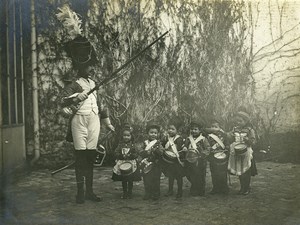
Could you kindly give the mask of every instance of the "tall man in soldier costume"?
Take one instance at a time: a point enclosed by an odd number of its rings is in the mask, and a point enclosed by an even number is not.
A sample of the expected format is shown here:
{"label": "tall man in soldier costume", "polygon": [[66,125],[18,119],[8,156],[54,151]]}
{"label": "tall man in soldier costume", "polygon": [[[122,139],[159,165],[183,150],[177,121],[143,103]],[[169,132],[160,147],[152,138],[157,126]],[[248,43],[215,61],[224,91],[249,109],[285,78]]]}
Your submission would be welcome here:
{"label": "tall man in soldier costume", "polygon": [[[72,39],[65,44],[67,54],[72,60],[73,69],[78,73],[71,82],[64,87],[60,97],[60,101],[63,113],[70,116],[69,125],[69,130],[67,136],[67,140],[73,142],[75,150],[75,171],[77,187],[76,203],[81,204],[86,200],[97,201],[101,201],[101,198],[96,195],[93,190],[93,166],[96,155],[96,151],[100,129],[100,121],[114,132],[114,128],[111,124],[107,110],[102,107],[96,90],[89,95],[87,93],[95,87],[95,82],[89,77],[93,66],[97,63],[97,59],[94,48],[88,40],[82,34],[81,21],[75,12],[74,12],[66,5],[58,9],[61,11],[56,16],[63,24],[72,38]],[[72,107],[75,102],[79,103],[76,107]]]}
{"label": "tall man in soldier costume", "polygon": [[[93,48],[89,41],[85,37],[79,36],[67,44],[67,53],[71,56],[74,67],[77,71],[77,77],[69,84],[65,87],[61,94],[61,105],[62,103],[64,113],[71,114],[69,134],[67,136],[69,141],[72,140],[75,148],[75,169],[77,188],[76,202],[80,204],[84,202],[85,199],[95,201],[101,201],[101,198],[95,195],[93,191],[93,166],[96,154],[96,150],[100,131],[100,119],[110,130],[114,130],[114,128],[111,124],[107,110],[103,108],[99,101],[99,99],[96,91],[89,95],[86,93],[95,87],[95,83],[89,76],[93,65],[96,60]],[[79,107],[71,112],[69,106],[74,100],[80,102]],[[86,188],[84,193],[84,182]]]}

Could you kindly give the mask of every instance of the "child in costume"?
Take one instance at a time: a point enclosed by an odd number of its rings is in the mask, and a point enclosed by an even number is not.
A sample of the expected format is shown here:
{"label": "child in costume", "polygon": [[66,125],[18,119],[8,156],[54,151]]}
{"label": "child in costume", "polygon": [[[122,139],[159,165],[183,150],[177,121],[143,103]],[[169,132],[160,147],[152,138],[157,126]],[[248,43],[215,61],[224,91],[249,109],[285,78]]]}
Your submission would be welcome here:
{"label": "child in costume", "polygon": [[186,152],[186,175],[188,179],[191,183],[190,194],[193,196],[204,196],[205,192],[205,184],[206,174],[207,158],[209,154],[210,150],[210,146],[208,141],[202,134],[203,125],[201,122],[193,121],[190,125],[190,136],[186,140],[184,145],[184,149]]}
{"label": "child in costume", "polygon": [[[122,181],[122,186],[123,190],[122,199],[132,198],[133,181],[140,181],[141,177],[137,163],[138,153],[134,144],[133,139],[132,133],[132,129],[129,125],[125,125],[123,129],[122,134],[122,138],[121,142],[117,147],[115,151],[115,157],[117,161],[113,169],[113,173],[112,178],[115,181]],[[123,172],[122,169],[122,164],[123,166]]]}
{"label": "child in costume", "polygon": [[161,168],[159,163],[162,153],[162,147],[160,141],[158,140],[160,128],[157,124],[152,124],[148,125],[146,131],[147,131],[148,139],[144,141],[143,149],[140,151],[142,172],[143,180],[144,184],[145,192],[144,200],[152,199],[154,200],[158,200],[160,195],[160,184]]}
{"label": "child in costume", "polygon": [[184,153],[182,149],[184,142],[183,138],[178,134],[178,130],[179,126],[178,122],[171,121],[168,126],[168,135],[162,139],[162,144],[165,149],[161,160],[162,164],[162,170],[166,177],[168,177],[169,184],[169,188],[168,192],[166,196],[173,196],[173,190],[174,180],[176,179],[178,188],[176,198],[178,199],[182,197],[183,176],[185,176],[184,163],[183,164],[184,158]]}
{"label": "child in costume", "polygon": [[213,187],[211,192],[209,193],[212,194],[220,193],[223,194],[228,194],[229,190],[227,182],[227,175],[228,157],[228,153],[227,149],[225,136],[223,132],[221,132],[222,130],[218,121],[213,121],[211,125],[211,130],[210,128],[206,129],[209,134],[208,134],[207,138],[209,143],[211,147],[211,152],[209,158],[211,174]]}
{"label": "child in costume", "polygon": [[227,137],[231,143],[230,148],[230,152],[228,165],[228,169],[230,173],[239,176],[240,183],[241,187],[239,193],[239,194],[248,195],[250,192],[250,187],[251,175],[255,176],[257,173],[255,162],[253,158],[253,151],[252,146],[255,144],[256,140],[255,136],[255,132],[250,123],[250,117],[248,113],[244,111],[240,110],[240,111],[236,113],[235,120],[236,125],[231,132],[227,132]]}

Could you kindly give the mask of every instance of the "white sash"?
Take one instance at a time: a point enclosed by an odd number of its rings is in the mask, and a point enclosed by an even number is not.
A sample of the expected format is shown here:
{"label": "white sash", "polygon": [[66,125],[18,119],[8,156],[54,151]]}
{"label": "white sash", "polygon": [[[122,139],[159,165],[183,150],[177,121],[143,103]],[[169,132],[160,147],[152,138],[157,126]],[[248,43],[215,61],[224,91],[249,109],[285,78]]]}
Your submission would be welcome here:
{"label": "white sash", "polygon": [[188,137],[190,141],[190,146],[188,147],[191,147],[196,150],[197,150],[197,145],[196,144],[200,141],[204,139],[204,137],[202,135],[202,133],[195,141],[194,138],[191,136]]}
{"label": "white sash", "polygon": [[171,147],[172,150],[176,155],[178,158],[179,156],[176,144],[174,143],[177,138],[179,138],[179,135],[176,135],[174,138],[170,137],[169,136],[168,141],[165,146],[166,149],[170,147]]}
{"label": "white sash", "polygon": [[168,141],[165,146],[166,149],[170,147],[172,148],[172,150],[175,154],[177,158],[177,159],[181,166],[183,166],[184,165],[182,161],[180,160],[179,155],[176,144],[174,143],[176,139],[180,137],[179,135],[176,135],[174,138],[170,137],[169,136]]}
{"label": "white sash", "polygon": [[146,145],[145,150],[148,151],[156,144],[157,140],[154,140],[150,142],[147,140],[145,142]]}
{"label": "white sash", "polygon": [[168,141],[165,146],[165,149],[169,148],[171,145],[171,148],[173,143],[174,145],[175,140],[181,136],[177,135],[173,138],[172,137],[168,137]]}
{"label": "white sash", "polygon": [[209,134],[209,136],[215,140],[222,148],[223,149],[225,149],[225,146],[221,140],[217,135],[213,134]]}

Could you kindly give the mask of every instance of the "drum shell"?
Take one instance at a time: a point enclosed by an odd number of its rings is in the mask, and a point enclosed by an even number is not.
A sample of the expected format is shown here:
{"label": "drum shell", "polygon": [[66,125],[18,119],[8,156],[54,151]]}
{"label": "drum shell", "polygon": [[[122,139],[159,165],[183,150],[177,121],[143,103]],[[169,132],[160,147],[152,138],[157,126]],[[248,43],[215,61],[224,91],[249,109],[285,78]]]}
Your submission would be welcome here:
{"label": "drum shell", "polygon": [[[119,168],[122,176],[123,174],[124,176],[129,175],[133,173],[133,167],[132,163],[128,162],[125,162],[121,164]],[[126,168],[123,167],[122,169],[122,165],[126,165],[125,164],[131,165],[130,167]]]}
{"label": "drum shell", "polygon": [[150,161],[146,160],[142,162],[141,165],[141,171],[145,174],[149,173],[151,171],[153,164],[153,162],[148,162]]}
{"label": "drum shell", "polygon": [[228,159],[227,155],[225,153],[221,153],[223,157],[218,157],[220,154],[220,152],[216,152],[218,153],[214,153],[213,158],[214,163],[218,165],[223,165],[227,163]]}
{"label": "drum shell", "polygon": [[186,161],[188,161],[190,163],[196,163],[199,157],[199,154],[197,150],[193,149],[189,149],[186,154]]}
{"label": "drum shell", "polygon": [[149,173],[152,169],[153,163],[151,162],[147,164],[146,164],[144,168],[143,169],[143,173],[145,174]]}
{"label": "drum shell", "polygon": [[171,164],[175,163],[177,159],[175,154],[173,152],[169,151],[164,151],[162,157],[162,159],[166,162]]}
{"label": "drum shell", "polygon": [[234,151],[236,155],[240,155],[240,156],[244,155],[247,151],[247,145],[243,144],[238,144],[234,146]]}

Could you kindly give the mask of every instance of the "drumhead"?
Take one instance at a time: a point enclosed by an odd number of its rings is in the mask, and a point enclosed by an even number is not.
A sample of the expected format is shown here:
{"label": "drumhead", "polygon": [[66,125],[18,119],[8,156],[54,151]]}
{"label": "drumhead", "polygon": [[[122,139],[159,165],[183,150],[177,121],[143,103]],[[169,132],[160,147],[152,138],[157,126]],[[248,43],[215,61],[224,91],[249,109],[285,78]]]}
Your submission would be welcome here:
{"label": "drumhead", "polygon": [[217,152],[219,153],[215,153],[214,156],[216,159],[225,159],[226,158],[226,154],[223,152]]}
{"label": "drumhead", "polygon": [[129,162],[125,162],[123,163],[119,166],[120,170],[124,171],[128,171],[128,170],[132,169],[132,164]]}
{"label": "drumhead", "polygon": [[187,151],[186,158],[187,161],[191,163],[195,163],[199,157],[198,154],[199,153],[195,150],[193,149],[189,149],[191,150]]}
{"label": "drumhead", "polygon": [[234,147],[235,150],[243,150],[247,148],[247,145],[242,143],[238,144],[237,143]]}
{"label": "drumhead", "polygon": [[164,150],[164,154],[171,158],[176,158],[176,154],[174,152],[166,150],[165,152]]}

